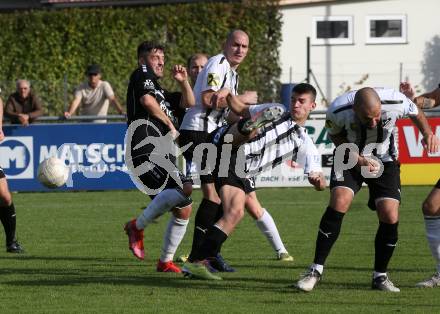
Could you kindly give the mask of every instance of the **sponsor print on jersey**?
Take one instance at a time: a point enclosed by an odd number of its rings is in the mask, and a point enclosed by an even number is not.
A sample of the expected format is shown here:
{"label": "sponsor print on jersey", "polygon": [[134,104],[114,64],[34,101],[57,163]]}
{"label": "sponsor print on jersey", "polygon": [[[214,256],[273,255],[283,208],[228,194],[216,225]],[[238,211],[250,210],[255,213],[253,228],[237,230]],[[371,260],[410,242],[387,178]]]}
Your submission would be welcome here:
{"label": "sponsor print on jersey", "polygon": [[207,81],[207,85],[210,86],[220,86],[220,79],[218,74],[216,73],[208,73]]}
{"label": "sponsor print on jersey", "polygon": [[34,177],[33,156],[33,136],[20,136],[14,137],[12,136],[7,138],[0,143],[0,165],[3,169],[8,179],[31,179]]}

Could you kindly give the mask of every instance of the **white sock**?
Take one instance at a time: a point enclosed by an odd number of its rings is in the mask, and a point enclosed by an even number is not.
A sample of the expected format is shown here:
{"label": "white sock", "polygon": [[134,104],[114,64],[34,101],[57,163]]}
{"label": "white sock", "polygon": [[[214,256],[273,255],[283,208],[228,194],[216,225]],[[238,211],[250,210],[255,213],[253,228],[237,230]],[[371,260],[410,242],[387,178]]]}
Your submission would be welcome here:
{"label": "white sock", "polygon": [[437,264],[437,272],[440,272],[440,216],[425,216],[425,223],[426,235],[431,252]]}
{"label": "white sock", "polygon": [[267,239],[273,248],[277,253],[288,253],[281,239],[275,223],[272,217],[267,210],[263,208],[263,214],[256,222],[257,226]]}
{"label": "white sock", "polygon": [[141,215],[137,218],[136,222],[136,226],[138,230],[142,230],[155,219],[160,216],[169,211],[187,199],[183,194],[175,189],[166,189],[159,193],[150,203],[144,210]]}
{"label": "white sock", "polygon": [[374,271],[373,274],[373,278],[376,279],[378,277],[383,276],[387,276],[387,275],[386,271],[385,273],[379,272]]}
{"label": "white sock", "polygon": [[322,275],[324,267],[323,265],[319,264],[312,263],[312,266],[311,264],[310,269],[313,269],[317,271]]}
{"label": "white sock", "polygon": [[161,251],[160,261],[165,262],[172,261],[175,253],[183,238],[185,234],[189,220],[180,219],[172,216],[169,221],[164,237],[164,242]]}

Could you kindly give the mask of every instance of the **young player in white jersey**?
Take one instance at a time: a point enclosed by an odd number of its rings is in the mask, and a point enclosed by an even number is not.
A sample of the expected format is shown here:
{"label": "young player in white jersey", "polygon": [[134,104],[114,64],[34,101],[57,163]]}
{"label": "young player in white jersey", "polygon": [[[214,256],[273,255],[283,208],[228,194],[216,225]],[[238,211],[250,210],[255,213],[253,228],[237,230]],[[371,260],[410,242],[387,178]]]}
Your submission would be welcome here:
{"label": "young player in white jersey", "polygon": [[[243,216],[243,208],[245,203],[248,178],[265,169],[273,167],[286,160],[296,158],[301,146],[314,142],[306,140],[308,136],[302,126],[307,118],[310,111],[316,106],[315,101],[316,91],[310,84],[299,84],[298,89],[294,88],[291,106],[291,113],[283,116],[262,129],[259,135],[247,130],[248,119],[244,119],[231,126],[223,126],[214,133],[213,142],[218,148],[215,173],[216,186],[222,201],[224,214],[214,225],[210,227],[202,244],[197,251],[193,252],[194,258],[192,263],[185,263],[183,272],[192,277],[214,280],[222,279],[218,276],[209,272],[212,259],[216,255],[222,244],[232,232]],[[249,108],[241,105],[237,98],[228,95],[228,100],[232,110],[237,110],[236,114],[242,114],[235,106],[254,113],[250,121],[258,125],[258,120],[264,118],[267,113],[273,116],[279,114],[278,110],[282,105],[267,104]],[[322,172],[309,172],[309,181],[319,190],[324,190],[326,183]],[[228,143],[232,143],[230,158],[223,158],[224,151],[228,152]],[[311,148],[301,150],[301,154],[312,151],[315,157],[318,153]],[[320,169],[314,164],[305,167],[307,171]],[[319,158],[314,158],[315,163]],[[302,160],[308,160],[305,156]],[[226,167],[222,166],[226,162]]]}
{"label": "young player in white jersey", "polygon": [[[336,146],[335,155],[330,184],[331,194],[329,204],[321,220],[317,237],[314,262],[309,269],[295,285],[302,291],[311,291],[320,279],[322,275],[325,261],[338,237],[344,215],[349,209],[354,196],[360,189],[363,183],[368,184],[370,196],[368,206],[377,212],[379,224],[375,240],[375,256],[372,289],[394,292],[401,291],[388,279],[387,268],[398,240],[398,210],[400,202],[400,172],[399,167],[395,159],[397,155],[393,132],[396,120],[408,116],[422,133],[426,143],[426,148],[430,153],[438,149],[438,140],[433,134],[422,111],[419,111],[414,103],[399,92],[389,89],[364,88],[357,91],[347,93],[337,98],[330,106],[327,113],[326,125],[330,138]],[[353,144],[347,154],[346,148],[349,143]]]}

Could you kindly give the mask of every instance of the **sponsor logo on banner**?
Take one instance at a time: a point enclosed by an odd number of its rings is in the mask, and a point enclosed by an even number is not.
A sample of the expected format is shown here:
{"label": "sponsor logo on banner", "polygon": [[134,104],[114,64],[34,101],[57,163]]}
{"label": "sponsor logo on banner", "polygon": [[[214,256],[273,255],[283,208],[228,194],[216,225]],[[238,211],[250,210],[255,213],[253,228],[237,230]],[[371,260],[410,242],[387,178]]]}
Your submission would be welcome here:
{"label": "sponsor logo on banner", "polygon": [[9,179],[31,179],[34,177],[33,156],[33,136],[18,136],[16,137],[8,137],[0,143],[0,165]]}
{"label": "sponsor logo on banner", "polygon": [[[433,154],[429,154],[424,150],[422,142],[423,137],[421,133],[411,121],[410,119],[402,119],[397,122],[398,131],[399,157],[400,162],[404,164],[407,163],[440,163],[440,152]],[[428,118],[428,122],[436,136],[440,138],[440,118]]]}

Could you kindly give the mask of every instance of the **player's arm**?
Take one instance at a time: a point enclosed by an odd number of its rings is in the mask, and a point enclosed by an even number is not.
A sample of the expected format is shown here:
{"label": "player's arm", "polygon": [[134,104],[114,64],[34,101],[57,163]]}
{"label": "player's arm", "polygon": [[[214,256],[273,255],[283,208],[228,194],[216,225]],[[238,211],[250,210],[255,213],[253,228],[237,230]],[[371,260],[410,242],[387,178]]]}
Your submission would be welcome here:
{"label": "player's arm", "polygon": [[308,180],[310,184],[312,184],[317,191],[321,191],[325,190],[326,186],[326,182],[325,177],[323,172],[322,171],[320,172],[310,172],[308,176]]}
{"label": "player's arm", "polygon": [[140,99],[142,105],[148,112],[151,116],[160,121],[168,127],[172,132],[176,132],[176,130],[172,122],[169,118],[165,113],[165,112],[161,110],[160,106],[156,99],[156,98],[149,94],[144,94]]}
{"label": "player's arm", "polygon": [[418,110],[417,115],[409,115],[410,118],[423,135],[423,140],[422,142],[424,146],[428,153],[435,153],[439,151],[440,141],[438,137],[434,135],[430,126],[429,125],[425,115],[422,110]]}
{"label": "player's arm", "polygon": [[190,84],[189,83],[188,78],[188,74],[186,68],[181,65],[175,65],[172,70],[173,76],[173,77],[178,83],[180,87],[182,94],[182,96],[180,106],[184,108],[189,108],[195,106],[195,97],[192,89]]}
{"label": "player's arm", "polygon": [[258,100],[258,93],[255,91],[245,91],[243,94],[237,95],[237,98],[242,102],[248,105],[257,104]]}

